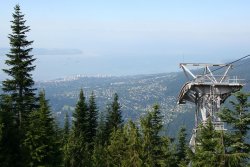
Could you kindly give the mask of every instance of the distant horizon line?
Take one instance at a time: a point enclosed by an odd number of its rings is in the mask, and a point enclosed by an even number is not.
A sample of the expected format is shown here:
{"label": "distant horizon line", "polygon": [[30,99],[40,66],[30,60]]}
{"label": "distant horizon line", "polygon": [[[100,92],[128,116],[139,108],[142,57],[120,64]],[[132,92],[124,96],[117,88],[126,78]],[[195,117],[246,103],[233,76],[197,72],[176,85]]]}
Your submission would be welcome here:
{"label": "distant horizon line", "polygon": [[[141,74],[143,73],[133,74],[123,74],[119,75],[103,74],[79,74],[71,75],[67,76],[57,77],[53,79],[45,80],[35,80],[36,83],[43,82],[60,82],[76,80],[80,78],[111,78],[118,77],[116,78],[123,77],[129,77],[144,76],[148,76],[159,75],[166,74],[179,73],[179,71],[173,71],[171,72],[167,72],[151,73],[147,73]],[[1,80],[0,82],[2,82]]]}

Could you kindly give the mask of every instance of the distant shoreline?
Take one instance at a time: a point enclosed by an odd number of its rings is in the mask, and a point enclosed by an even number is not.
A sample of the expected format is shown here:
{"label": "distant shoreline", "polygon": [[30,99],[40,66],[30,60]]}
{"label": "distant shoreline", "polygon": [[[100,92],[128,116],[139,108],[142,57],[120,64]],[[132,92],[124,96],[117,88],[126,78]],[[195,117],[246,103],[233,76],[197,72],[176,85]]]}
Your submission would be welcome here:
{"label": "distant shoreline", "polygon": [[[41,48],[34,48],[32,52],[32,54],[37,55],[71,55],[82,54],[82,51],[78,49],[65,49],[53,48],[49,49]],[[9,52],[9,48],[0,48],[0,55],[2,56],[8,53]]]}

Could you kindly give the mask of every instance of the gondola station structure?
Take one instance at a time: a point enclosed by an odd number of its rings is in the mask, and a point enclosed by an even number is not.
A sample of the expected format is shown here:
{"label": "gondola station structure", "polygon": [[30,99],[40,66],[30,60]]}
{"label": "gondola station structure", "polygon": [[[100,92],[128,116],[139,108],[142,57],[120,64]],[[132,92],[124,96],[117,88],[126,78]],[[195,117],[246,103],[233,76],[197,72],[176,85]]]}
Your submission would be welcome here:
{"label": "gondola station structure", "polygon": [[[191,139],[189,144],[192,151],[195,152],[196,136],[199,124],[205,126],[208,120],[211,120],[215,130],[224,130],[224,124],[218,116],[217,113],[220,112],[220,107],[231,94],[240,90],[243,86],[243,80],[239,79],[235,76],[228,76],[229,72],[232,68],[232,64],[215,64],[193,63],[181,63],[180,66],[181,67],[188,80],[181,89],[177,101],[178,104],[186,104],[186,102],[190,102],[195,104],[195,123]],[[196,67],[200,69],[194,70],[190,70]]]}

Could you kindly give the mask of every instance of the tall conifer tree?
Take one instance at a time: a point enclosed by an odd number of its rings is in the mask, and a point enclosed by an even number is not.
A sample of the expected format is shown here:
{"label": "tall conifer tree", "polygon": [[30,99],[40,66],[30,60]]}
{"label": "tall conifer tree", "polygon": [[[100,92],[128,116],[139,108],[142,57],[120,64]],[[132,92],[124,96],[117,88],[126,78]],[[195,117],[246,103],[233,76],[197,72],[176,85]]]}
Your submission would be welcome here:
{"label": "tall conifer tree", "polygon": [[113,128],[117,129],[118,128],[122,126],[123,121],[122,117],[121,106],[119,102],[119,98],[117,93],[114,94],[114,99],[111,106],[112,106],[112,111],[111,116],[112,122],[111,120]]}
{"label": "tall conifer tree", "polygon": [[177,163],[182,164],[188,165],[186,164],[188,164],[187,155],[187,148],[188,150],[187,144],[187,140],[186,136],[187,136],[186,132],[186,128],[185,127],[181,127],[179,131],[177,139],[178,139],[176,147],[178,147],[175,149],[177,149],[176,151]]}
{"label": "tall conifer tree", "polygon": [[12,34],[9,34],[10,46],[11,46],[10,53],[6,55],[8,58],[5,63],[11,68],[7,69],[2,70],[10,77],[3,82],[3,90],[6,94],[11,96],[12,100],[12,108],[11,108],[14,113],[16,117],[16,121],[20,129],[23,122],[25,123],[28,113],[34,108],[35,102],[35,92],[34,94],[35,89],[33,87],[34,83],[31,72],[35,69],[35,66],[32,64],[35,60],[30,53],[33,49],[29,46],[34,42],[32,41],[28,41],[26,33],[30,31],[29,26],[25,26],[26,19],[24,21],[24,16],[20,10],[20,6],[16,5],[14,9],[12,25],[11,24]]}
{"label": "tall conifer tree", "polygon": [[143,158],[144,166],[159,166],[164,154],[163,153],[161,147],[163,144],[162,140],[160,136],[160,132],[162,128],[162,116],[160,113],[159,107],[160,106],[157,105],[153,106],[153,111],[141,119],[141,123],[143,136],[143,144],[142,142],[143,148]]}
{"label": "tall conifer tree", "polygon": [[69,118],[68,111],[65,116],[64,125],[63,133],[62,148],[64,156],[63,157],[64,167],[70,167],[70,162],[68,157],[66,156],[68,156],[67,152],[68,154],[69,144],[68,146],[70,134],[70,127]]}
{"label": "tall conifer tree", "polygon": [[63,143],[64,145],[67,141],[69,136],[70,131],[70,127],[69,118],[68,111],[65,116],[64,124],[63,133]]}
{"label": "tall conifer tree", "polygon": [[107,155],[106,144],[104,143],[107,143],[105,129],[105,117],[104,112],[101,112],[99,115],[98,127],[97,128],[94,148],[92,156],[92,165],[97,167],[106,167],[106,163]]}
{"label": "tall conifer tree", "polygon": [[126,140],[126,151],[122,161],[122,166],[133,167],[138,166],[142,166],[143,162],[141,152],[142,154],[142,141],[140,133],[139,135],[139,130],[136,126],[132,121],[129,121],[124,127],[124,137]]}
{"label": "tall conifer tree", "polygon": [[29,115],[29,125],[27,128],[26,139],[24,140],[24,144],[29,153],[29,157],[28,159],[27,166],[58,166],[61,164],[61,160],[60,141],[57,135],[58,133],[55,124],[54,118],[52,117],[48,102],[45,98],[45,94],[44,92],[40,92],[39,97],[39,109],[37,110],[32,111]]}
{"label": "tall conifer tree", "polygon": [[224,147],[223,148],[223,143],[221,143],[221,138],[218,132],[219,131],[215,131],[212,123],[209,119],[206,125],[201,124],[197,132],[195,151],[194,155],[190,150],[189,155],[189,156],[191,160],[192,166],[197,167],[202,167],[200,166],[209,167],[216,167],[221,166],[221,161],[223,157]]}
{"label": "tall conifer tree", "polygon": [[127,147],[126,140],[127,140],[125,136],[124,135],[123,130],[124,129],[120,128],[116,130],[114,128],[112,132],[110,135],[110,143],[107,147],[107,162],[106,166],[114,167],[117,166],[122,166],[122,161],[124,160],[126,152],[127,152]]}
{"label": "tall conifer tree", "polygon": [[123,121],[122,117],[121,108],[119,101],[119,98],[117,93],[115,93],[114,96],[113,102],[109,105],[108,105],[107,109],[107,113],[105,129],[105,138],[108,142],[111,133],[112,133],[113,130],[117,130],[117,129],[122,127]]}
{"label": "tall conifer tree", "polygon": [[92,152],[93,152],[94,146],[94,141],[96,136],[97,126],[97,120],[98,112],[95,100],[95,96],[93,92],[92,92],[91,96],[90,96],[87,115],[87,131],[86,142],[88,143],[89,147],[89,151]]}
{"label": "tall conifer tree", "polygon": [[97,144],[104,145],[106,141],[106,131],[105,133],[106,127],[106,116],[104,112],[100,112],[99,116],[97,129],[96,133],[95,144]]}
{"label": "tall conifer tree", "polygon": [[89,166],[91,158],[86,146],[87,130],[87,112],[88,108],[86,102],[84,94],[82,88],[79,95],[79,99],[76,105],[75,111],[73,114],[73,124],[72,131],[69,138],[68,142],[67,151],[64,156],[66,156],[65,161],[69,162],[70,166]]}
{"label": "tall conifer tree", "polygon": [[113,101],[111,105],[111,110],[108,114],[107,118],[108,120],[109,125],[110,123],[110,129],[116,129],[120,127],[121,127],[122,123],[123,123],[121,111],[121,107],[118,100],[119,100],[118,94],[116,93],[115,92]]}
{"label": "tall conifer tree", "polygon": [[241,166],[245,166],[249,165],[250,151],[250,143],[248,139],[247,141],[247,137],[250,127],[250,104],[248,99],[250,95],[249,93],[238,92],[234,94],[235,98],[235,100],[230,102],[232,109],[228,108],[224,108],[222,111],[219,115],[223,121],[227,123],[229,125],[228,129],[229,128],[226,132],[227,141],[226,142],[226,151],[225,149],[226,154],[231,155],[232,158],[228,159],[228,163],[231,164],[237,164],[235,165],[239,167]]}
{"label": "tall conifer tree", "polygon": [[86,138],[87,126],[87,112],[88,108],[87,106],[85,97],[82,89],[81,88],[79,95],[79,99],[76,105],[75,112],[73,114],[73,129],[76,136],[80,136],[81,135],[85,137],[83,138]]}
{"label": "tall conifer tree", "polygon": [[34,83],[31,72],[35,69],[35,66],[32,64],[35,60],[30,53],[33,49],[29,46],[34,42],[27,40],[27,34],[30,30],[29,26],[24,25],[26,22],[18,4],[14,8],[13,18],[11,28],[12,32],[8,37],[10,41],[10,51],[5,62],[8,68],[3,70],[9,77],[2,82],[2,89],[4,93],[1,98],[1,113],[3,123],[4,123],[2,131],[3,135],[1,145],[5,145],[0,152],[0,159],[1,166],[22,166],[25,158],[26,154],[22,148],[27,125],[27,118],[29,114],[35,107],[35,102],[36,100],[34,91],[36,90],[33,87]]}

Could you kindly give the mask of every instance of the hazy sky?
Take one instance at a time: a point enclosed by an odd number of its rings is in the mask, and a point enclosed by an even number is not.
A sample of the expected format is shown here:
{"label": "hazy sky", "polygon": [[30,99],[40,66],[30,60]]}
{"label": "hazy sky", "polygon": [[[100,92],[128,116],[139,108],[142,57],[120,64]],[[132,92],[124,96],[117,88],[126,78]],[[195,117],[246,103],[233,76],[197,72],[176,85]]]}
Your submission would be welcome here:
{"label": "hazy sky", "polygon": [[28,38],[35,41],[33,47],[42,48],[74,48],[82,50],[85,57],[118,57],[125,56],[158,57],[167,63],[171,60],[176,62],[181,61],[205,61],[216,62],[225,61],[244,56],[250,53],[250,0],[176,0],[169,1],[165,0],[62,0],[25,0],[21,1],[11,0],[0,0],[0,48],[9,46],[7,36],[10,32],[10,22],[15,4],[19,3],[27,21],[27,25],[31,26],[31,31],[28,35]]}

